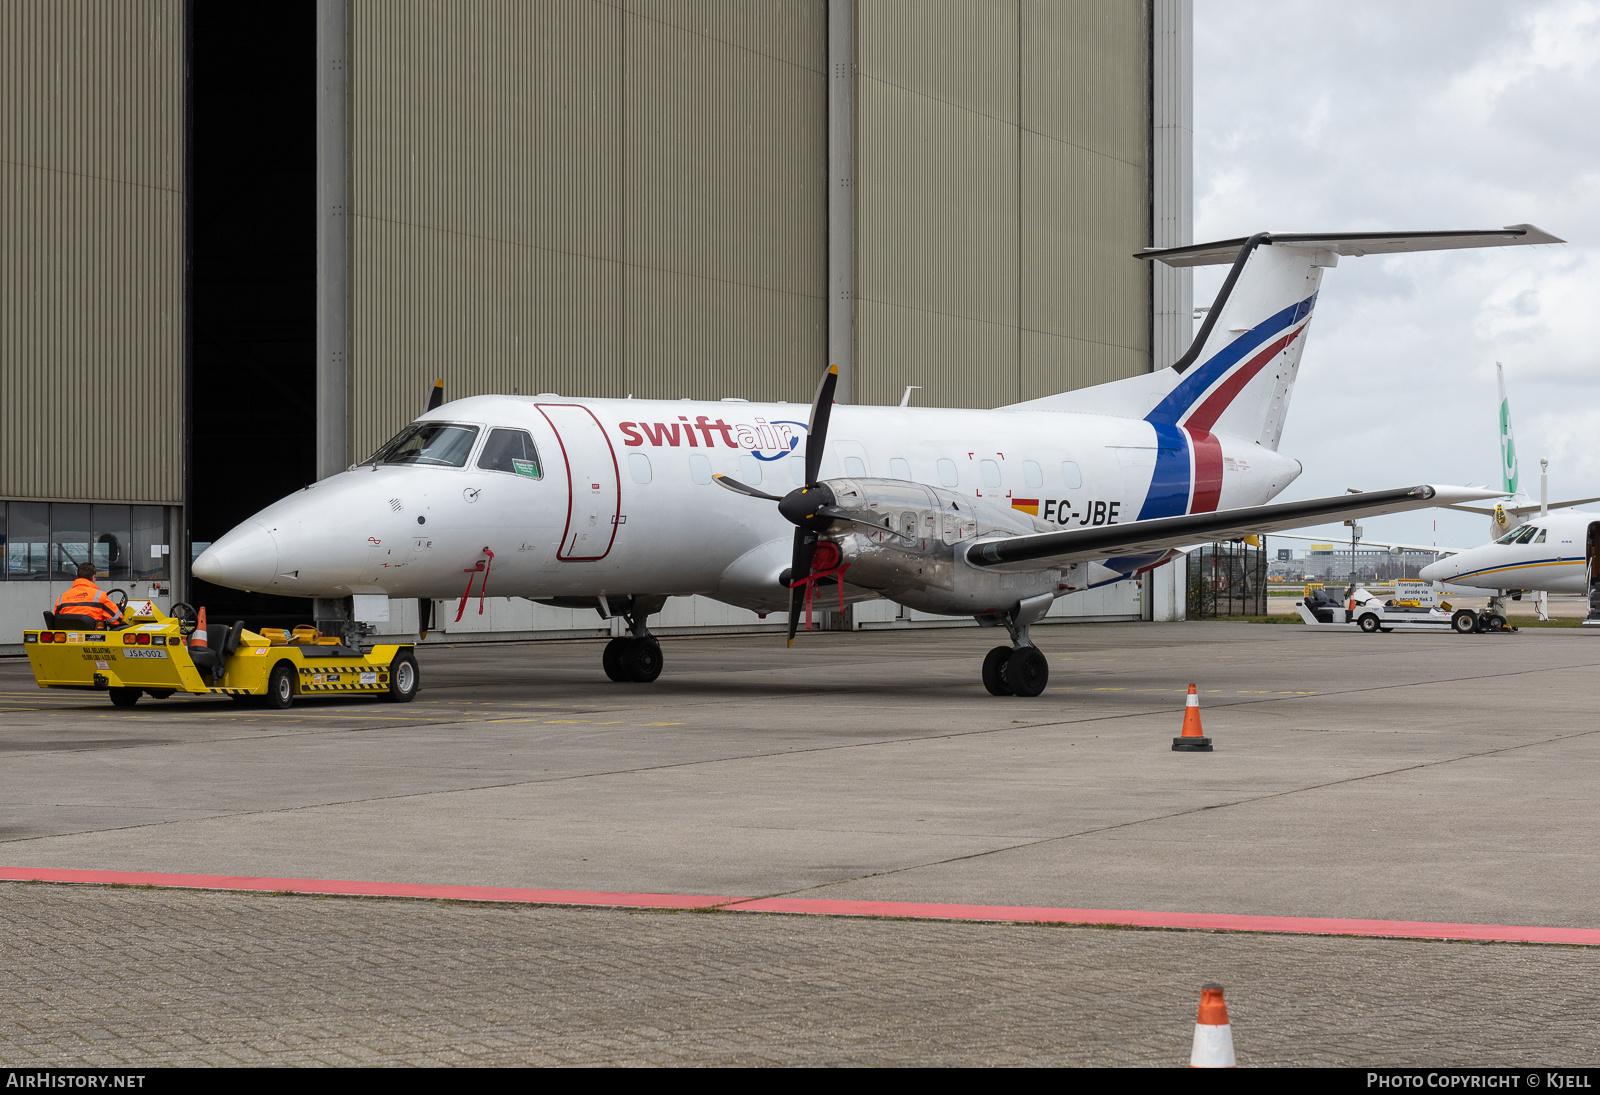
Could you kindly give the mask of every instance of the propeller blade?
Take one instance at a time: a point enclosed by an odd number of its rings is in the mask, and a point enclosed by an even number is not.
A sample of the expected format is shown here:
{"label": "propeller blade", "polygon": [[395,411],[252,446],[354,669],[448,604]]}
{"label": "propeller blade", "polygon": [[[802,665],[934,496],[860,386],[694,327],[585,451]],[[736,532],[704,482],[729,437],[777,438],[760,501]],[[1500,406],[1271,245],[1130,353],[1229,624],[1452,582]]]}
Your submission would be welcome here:
{"label": "propeller blade", "polygon": [[[817,534],[803,528],[797,528],[795,534],[791,573],[791,582],[798,583],[810,574],[818,540]],[[791,588],[788,634],[788,645],[792,646],[804,607],[806,588],[803,584],[795,584]]]}
{"label": "propeller blade", "polygon": [[817,483],[838,376],[838,366],[830,365],[819,385],[812,409],[806,444],[805,465],[805,478],[808,485]]}
{"label": "propeller blade", "polygon": [[742,483],[728,476],[718,473],[713,476],[714,481],[725,488],[736,493],[749,497],[776,502],[782,502],[781,498]]}
{"label": "propeller blade", "polygon": [[443,381],[440,377],[435,382],[428,399],[425,412],[437,409],[443,403]]}

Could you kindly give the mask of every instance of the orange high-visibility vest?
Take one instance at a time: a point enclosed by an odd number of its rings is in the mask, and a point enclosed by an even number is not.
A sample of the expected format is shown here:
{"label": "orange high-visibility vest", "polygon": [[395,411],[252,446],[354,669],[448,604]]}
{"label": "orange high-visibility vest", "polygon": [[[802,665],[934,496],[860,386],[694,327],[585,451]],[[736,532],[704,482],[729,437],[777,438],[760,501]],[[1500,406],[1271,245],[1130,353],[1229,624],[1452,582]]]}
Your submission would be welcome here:
{"label": "orange high-visibility vest", "polygon": [[69,614],[89,617],[103,624],[120,623],[121,613],[91,579],[80,578],[75,580],[72,585],[61,597],[56,604],[54,611],[59,614]]}

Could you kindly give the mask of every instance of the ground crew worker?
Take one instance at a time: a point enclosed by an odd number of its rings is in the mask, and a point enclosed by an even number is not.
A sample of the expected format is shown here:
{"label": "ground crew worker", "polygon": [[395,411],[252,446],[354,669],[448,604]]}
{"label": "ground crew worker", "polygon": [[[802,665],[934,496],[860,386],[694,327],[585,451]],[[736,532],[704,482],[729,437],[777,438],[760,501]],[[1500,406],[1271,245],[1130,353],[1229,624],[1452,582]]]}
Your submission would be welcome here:
{"label": "ground crew worker", "polygon": [[123,623],[121,611],[99,588],[94,581],[96,570],[93,563],[86,562],[79,565],[76,579],[58,601],[54,610],[56,614],[68,614],[89,617],[104,626],[113,626]]}

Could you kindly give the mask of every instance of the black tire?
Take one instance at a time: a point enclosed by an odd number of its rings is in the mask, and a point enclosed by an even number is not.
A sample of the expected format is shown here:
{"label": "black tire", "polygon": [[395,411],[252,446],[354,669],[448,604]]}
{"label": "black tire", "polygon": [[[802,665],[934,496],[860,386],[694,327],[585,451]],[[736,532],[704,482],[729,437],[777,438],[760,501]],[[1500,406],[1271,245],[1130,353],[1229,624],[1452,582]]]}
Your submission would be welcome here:
{"label": "black tire", "polygon": [[628,636],[612,638],[605,646],[602,656],[602,667],[609,680],[621,683],[629,680],[623,664],[624,653],[633,640]]}
{"label": "black tire", "polygon": [[1048,682],[1049,673],[1047,658],[1035,647],[1029,646],[1015,649],[1005,663],[1002,672],[1004,682],[1012,694],[1021,697],[1035,697],[1043,692]]}
{"label": "black tire", "polygon": [[261,698],[247,693],[234,693],[229,696],[230,700],[234,702],[237,706],[246,707],[256,706]]}
{"label": "black tire", "polygon": [[175,691],[171,689],[160,689],[156,690],[145,690],[145,694],[156,700],[163,700],[169,698]]}
{"label": "black tire", "polygon": [[266,695],[260,699],[269,707],[280,710],[288,709],[294,701],[296,675],[292,666],[286,663],[275,666],[269,676]]}
{"label": "black tire", "polygon": [[1375,633],[1379,631],[1381,624],[1377,615],[1370,613],[1365,613],[1358,618],[1358,625],[1361,631],[1365,633]]}
{"label": "black tire", "polygon": [[1461,609],[1452,614],[1451,625],[1454,631],[1459,634],[1471,634],[1477,630],[1477,618],[1475,613],[1470,610]]}
{"label": "black tire", "polygon": [[1485,627],[1485,630],[1492,632],[1502,631],[1507,629],[1507,620],[1502,616],[1496,614],[1488,617]]}
{"label": "black tire", "polygon": [[663,668],[664,660],[659,642],[651,636],[630,641],[624,651],[621,660],[622,666],[627,675],[628,680],[637,683],[650,683],[658,678]]}
{"label": "black tire", "polygon": [[389,702],[406,703],[414,699],[420,688],[420,671],[415,658],[408,651],[396,654],[389,667],[389,688],[384,698]]}
{"label": "black tire", "polygon": [[1012,648],[1005,646],[997,646],[989,651],[984,659],[982,669],[982,681],[987,691],[994,696],[1012,695],[1003,678],[1003,669],[1012,652]]}
{"label": "black tire", "polygon": [[143,694],[139,688],[116,687],[109,689],[109,694],[112,704],[118,707],[127,708],[133,707]]}

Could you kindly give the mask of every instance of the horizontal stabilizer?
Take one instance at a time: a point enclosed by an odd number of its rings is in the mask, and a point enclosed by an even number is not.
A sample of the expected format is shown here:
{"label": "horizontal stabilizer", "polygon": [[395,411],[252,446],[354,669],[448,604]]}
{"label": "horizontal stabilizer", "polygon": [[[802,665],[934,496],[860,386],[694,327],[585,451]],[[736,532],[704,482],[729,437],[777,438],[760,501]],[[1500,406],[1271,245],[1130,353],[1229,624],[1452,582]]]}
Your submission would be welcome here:
{"label": "horizontal stabilizer", "polygon": [[[1466,248],[1560,243],[1564,241],[1532,225],[1522,224],[1493,230],[1465,230],[1392,233],[1339,233],[1311,234],[1265,233],[1262,242],[1329,251],[1339,255],[1349,256]],[[1233,263],[1250,236],[1235,239],[1173,248],[1148,249],[1134,257],[1155,259],[1175,268]]]}
{"label": "horizontal stabilizer", "polygon": [[1422,485],[1417,487],[1341,495],[1293,502],[1134,521],[1121,524],[1034,534],[975,543],[966,553],[966,563],[981,567],[1008,566],[1010,570],[1054,567],[1115,557],[1154,554],[1205,540],[1228,540],[1304,527],[1332,519],[1352,519],[1499,497],[1503,492],[1464,487]]}
{"label": "horizontal stabilizer", "polygon": [[[1514,518],[1520,519],[1538,514],[1541,507],[1537,502],[1521,505],[1483,506],[1460,503],[1442,505],[1442,508],[1488,516],[1493,516],[1498,508]],[[1546,508],[1551,511],[1600,501],[1600,496],[1547,503]]]}

